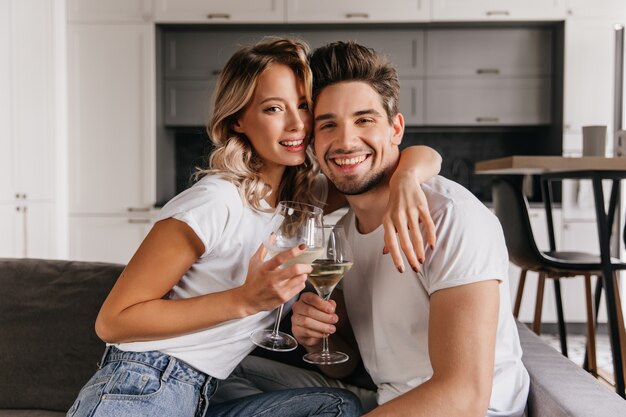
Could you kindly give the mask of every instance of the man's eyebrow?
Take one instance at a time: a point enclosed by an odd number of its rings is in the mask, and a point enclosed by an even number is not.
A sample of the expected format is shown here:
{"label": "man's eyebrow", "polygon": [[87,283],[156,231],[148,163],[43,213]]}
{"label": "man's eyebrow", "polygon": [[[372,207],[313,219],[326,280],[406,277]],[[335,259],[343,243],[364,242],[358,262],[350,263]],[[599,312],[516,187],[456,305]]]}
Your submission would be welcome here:
{"label": "man's eyebrow", "polygon": [[382,117],[382,114],[381,114],[377,111],[374,109],[364,109],[366,110],[361,110],[354,113],[353,112],[353,116],[372,115],[380,117]]}
{"label": "man's eyebrow", "polygon": [[326,114],[322,114],[315,117],[314,120],[316,122],[327,120],[331,119],[336,118],[336,115],[332,113],[324,113]]}

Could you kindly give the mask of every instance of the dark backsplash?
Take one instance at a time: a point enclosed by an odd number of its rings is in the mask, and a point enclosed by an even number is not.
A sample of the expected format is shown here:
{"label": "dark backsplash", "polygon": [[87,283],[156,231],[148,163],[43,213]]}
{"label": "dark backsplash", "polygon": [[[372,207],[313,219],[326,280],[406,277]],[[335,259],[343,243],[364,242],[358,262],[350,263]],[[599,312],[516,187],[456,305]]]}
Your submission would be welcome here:
{"label": "dark backsplash", "polygon": [[[411,127],[406,129],[402,147],[419,144],[431,146],[443,156],[441,175],[457,182],[469,189],[482,201],[491,202],[491,176],[474,175],[474,164],[478,161],[513,155],[561,155],[560,143],[550,139],[555,134],[550,126],[534,126],[536,127],[494,128],[440,128],[436,127],[420,128]],[[207,167],[207,161],[212,145],[203,127],[178,130],[176,134],[176,193],[181,192],[192,184],[191,176],[197,167]],[[535,183],[532,188],[536,191],[528,198],[532,202],[540,202],[539,184]],[[561,200],[557,194],[555,201]]]}

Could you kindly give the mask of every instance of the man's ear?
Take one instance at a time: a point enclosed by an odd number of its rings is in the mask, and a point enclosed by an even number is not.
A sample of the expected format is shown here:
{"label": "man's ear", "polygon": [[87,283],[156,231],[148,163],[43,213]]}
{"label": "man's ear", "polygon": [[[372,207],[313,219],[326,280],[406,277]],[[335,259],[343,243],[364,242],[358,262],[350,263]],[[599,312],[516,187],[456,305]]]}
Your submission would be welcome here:
{"label": "man's ear", "polygon": [[402,140],[404,132],[404,119],[402,114],[398,112],[392,119],[392,126],[391,124],[392,132],[392,136],[391,140],[392,144],[399,146]]}

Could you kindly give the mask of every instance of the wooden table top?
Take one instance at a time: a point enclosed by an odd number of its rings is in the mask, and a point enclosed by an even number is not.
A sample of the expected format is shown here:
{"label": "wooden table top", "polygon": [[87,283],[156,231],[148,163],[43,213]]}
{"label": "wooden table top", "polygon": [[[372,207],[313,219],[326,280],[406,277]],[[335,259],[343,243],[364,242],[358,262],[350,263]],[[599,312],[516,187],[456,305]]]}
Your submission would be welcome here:
{"label": "wooden table top", "polygon": [[593,171],[626,171],[626,158],[600,157],[596,156],[578,157],[548,156],[516,156],[507,157],[477,162],[475,166],[475,174],[491,175],[496,174],[500,175],[515,174],[538,174],[556,172]]}

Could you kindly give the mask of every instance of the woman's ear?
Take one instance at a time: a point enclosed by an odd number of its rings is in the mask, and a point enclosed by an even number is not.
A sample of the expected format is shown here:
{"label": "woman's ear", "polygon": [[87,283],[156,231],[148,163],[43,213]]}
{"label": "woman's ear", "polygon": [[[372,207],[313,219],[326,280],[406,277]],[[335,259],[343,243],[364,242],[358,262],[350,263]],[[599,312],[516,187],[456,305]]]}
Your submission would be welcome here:
{"label": "woman's ear", "polygon": [[240,122],[239,119],[236,119],[231,125],[231,129],[236,132],[239,133],[244,133],[243,127],[242,127]]}

